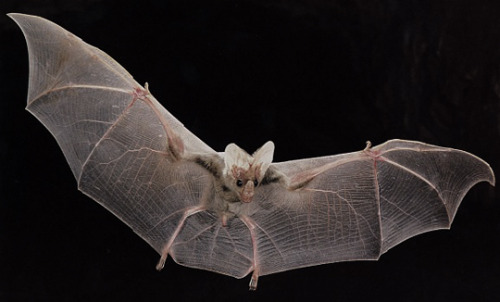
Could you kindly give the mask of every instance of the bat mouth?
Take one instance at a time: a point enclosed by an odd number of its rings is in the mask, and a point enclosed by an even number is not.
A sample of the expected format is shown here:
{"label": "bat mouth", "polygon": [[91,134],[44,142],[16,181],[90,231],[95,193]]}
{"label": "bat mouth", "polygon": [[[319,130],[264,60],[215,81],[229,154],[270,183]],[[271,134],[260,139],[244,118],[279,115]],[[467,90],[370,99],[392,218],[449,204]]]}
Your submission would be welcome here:
{"label": "bat mouth", "polygon": [[240,195],[240,200],[244,203],[248,203],[252,202],[253,198],[253,191],[252,193],[242,192],[244,193]]}

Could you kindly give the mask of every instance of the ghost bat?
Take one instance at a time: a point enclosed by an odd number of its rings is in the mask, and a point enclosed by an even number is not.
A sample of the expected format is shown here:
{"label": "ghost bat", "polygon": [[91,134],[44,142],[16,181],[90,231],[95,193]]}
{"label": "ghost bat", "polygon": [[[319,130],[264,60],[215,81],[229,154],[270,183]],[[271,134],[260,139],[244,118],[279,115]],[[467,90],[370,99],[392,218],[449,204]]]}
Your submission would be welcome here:
{"label": "ghost bat", "polygon": [[157,270],[163,269],[168,254],[179,264],[241,278],[251,273],[250,289],[256,289],[259,276],[305,267],[341,261],[376,260],[392,247],[413,236],[436,229],[448,229],[463,198],[470,188],[480,181],[495,182],[493,171],[485,161],[465,151],[431,145],[416,141],[392,140],[374,147],[369,143],[360,152],[272,163],[274,144],[269,141],[251,155],[232,143],[222,152],[216,152],[188,130],[152,96],[147,86],[140,86],[126,70],[106,54],[53,23],[40,17],[18,14],[8,14],[22,29],[28,45],[30,72],[27,109],[43,123],[57,140],[78,183],[78,189],[102,205],[125,223],[160,254]]}

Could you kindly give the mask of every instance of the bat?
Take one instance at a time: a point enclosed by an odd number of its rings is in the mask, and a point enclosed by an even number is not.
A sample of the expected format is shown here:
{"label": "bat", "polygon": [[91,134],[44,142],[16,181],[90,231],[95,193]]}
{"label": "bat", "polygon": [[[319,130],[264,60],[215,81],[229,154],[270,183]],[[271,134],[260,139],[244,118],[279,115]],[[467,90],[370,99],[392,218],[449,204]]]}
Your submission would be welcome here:
{"label": "bat", "polygon": [[78,189],[113,213],[157,251],[161,257],[156,268],[161,271],[169,255],[178,264],[240,278],[251,274],[249,289],[256,290],[259,276],[305,267],[342,261],[375,260],[394,246],[411,237],[429,231],[449,228],[463,198],[470,188],[479,182],[495,183],[494,173],[485,161],[465,151],[406,140],[391,140],[375,147],[369,141],[363,150],[351,153],[273,163],[274,143],[269,141],[251,155],[232,142],[221,152],[216,152],[187,129],[152,96],[147,85],[140,86],[126,70],[104,52],[86,43],[61,27],[41,17],[19,14],[8,14],[23,30],[28,46],[30,71],[27,108],[55,137],[78,183]]}

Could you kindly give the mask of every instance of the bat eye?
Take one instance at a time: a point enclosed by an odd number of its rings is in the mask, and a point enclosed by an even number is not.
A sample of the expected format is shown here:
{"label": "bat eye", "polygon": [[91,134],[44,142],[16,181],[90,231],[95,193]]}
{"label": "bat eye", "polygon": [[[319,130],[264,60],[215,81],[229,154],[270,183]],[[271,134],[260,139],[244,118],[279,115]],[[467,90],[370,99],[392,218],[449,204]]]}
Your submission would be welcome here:
{"label": "bat eye", "polygon": [[243,181],[239,179],[236,181],[236,185],[239,187],[241,187],[243,185]]}
{"label": "bat eye", "polygon": [[253,181],[255,187],[256,186],[258,185],[258,181],[256,180]]}

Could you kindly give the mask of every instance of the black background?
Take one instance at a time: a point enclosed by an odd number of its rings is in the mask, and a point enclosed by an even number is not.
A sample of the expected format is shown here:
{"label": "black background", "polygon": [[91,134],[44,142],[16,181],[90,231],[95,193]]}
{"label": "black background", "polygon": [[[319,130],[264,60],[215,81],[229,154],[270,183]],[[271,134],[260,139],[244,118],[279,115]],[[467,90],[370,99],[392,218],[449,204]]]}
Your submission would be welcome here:
{"label": "black background", "polygon": [[500,5],[497,1],[256,1],[109,1],[95,0],[63,1],[1,1],[0,6],[0,190],[0,301],[117,300],[170,301],[179,297],[192,300],[242,301],[272,298],[291,300],[318,299],[328,301],[382,300],[387,301],[494,301],[500,300],[500,207],[498,190],[483,183],[474,187],[464,199],[451,230],[424,234],[403,243],[382,256],[378,262],[353,262],[324,265],[261,277],[257,292],[248,292],[248,277],[242,280],[179,266],[169,259],[163,272],[153,269],[159,256],[126,226],[96,203],[77,191],[75,181],[56,142],[39,122],[25,110],[28,73],[27,51],[22,33],[4,13],[17,12],[40,15],[55,22],[111,55],[142,83],[147,81],[154,96],[188,128],[217,151],[232,141],[251,152],[268,140],[275,141],[275,161],[355,151],[364,148],[366,139],[378,144],[392,138],[412,139],[466,150],[486,159],[496,171],[500,164]]}

